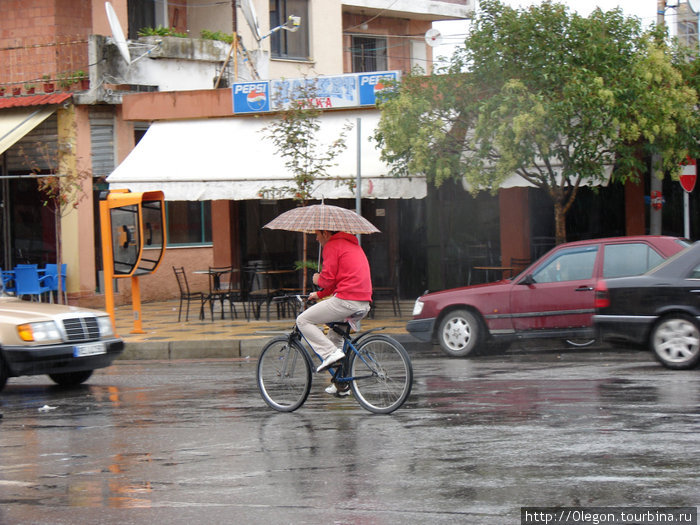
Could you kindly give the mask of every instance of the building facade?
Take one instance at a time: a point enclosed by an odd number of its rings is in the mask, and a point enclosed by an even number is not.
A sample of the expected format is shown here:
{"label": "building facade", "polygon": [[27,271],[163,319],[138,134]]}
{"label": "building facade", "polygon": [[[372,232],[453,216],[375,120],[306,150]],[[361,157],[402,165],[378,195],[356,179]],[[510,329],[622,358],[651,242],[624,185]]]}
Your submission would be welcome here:
{"label": "building facade", "polygon": [[[67,286],[70,303],[102,306],[101,259],[97,208],[99,191],[107,188],[106,178],[127,157],[155,121],[179,119],[222,119],[222,100],[230,100],[232,83],[263,78],[296,78],[387,70],[405,71],[418,66],[429,72],[433,53],[424,36],[434,20],[467,18],[473,10],[473,0],[401,0],[390,5],[378,0],[247,0],[205,3],[184,1],[114,0],[108,9],[102,0],[3,0],[3,16],[0,22],[0,85],[5,88],[0,101],[0,173],[2,184],[2,267],[11,267],[19,263],[43,263],[56,261],[54,217],[44,204],[33,174],[67,176],[77,174],[84,191],[76,208],[69,207],[61,217],[62,261],[68,264]],[[169,243],[160,272],[143,280],[141,294],[144,301],[173,297],[178,293],[170,266],[200,267],[227,262],[244,265],[249,261],[270,258],[289,265],[296,256],[298,241],[260,233],[260,225],[294,203],[290,201],[200,199],[194,195],[167,201]],[[423,199],[363,199],[363,214],[373,214],[383,234],[367,240],[365,247],[379,272],[378,283],[391,280],[401,254],[399,225],[404,215],[419,227]],[[117,303],[129,301],[129,283],[119,282]],[[347,197],[336,202],[351,207],[354,201]],[[241,159],[231,158],[227,160],[234,165]]]}

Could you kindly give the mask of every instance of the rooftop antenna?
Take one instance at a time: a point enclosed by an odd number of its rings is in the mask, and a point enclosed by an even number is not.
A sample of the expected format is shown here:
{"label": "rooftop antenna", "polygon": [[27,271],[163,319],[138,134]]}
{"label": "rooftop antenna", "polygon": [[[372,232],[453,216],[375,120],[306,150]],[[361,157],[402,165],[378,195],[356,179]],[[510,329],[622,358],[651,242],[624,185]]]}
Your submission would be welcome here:
{"label": "rooftop antenna", "polygon": [[696,15],[700,13],[700,0],[687,0],[687,2],[688,6],[693,13],[693,14],[697,14]]}
{"label": "rooftop antenna", "polygon": [[120,23],[116,13],[110,2],[108,0],[105,5],[107,16],[112,33],[113,38],[121,55],[129,66],[131,63],[131,58],[127,43]]}

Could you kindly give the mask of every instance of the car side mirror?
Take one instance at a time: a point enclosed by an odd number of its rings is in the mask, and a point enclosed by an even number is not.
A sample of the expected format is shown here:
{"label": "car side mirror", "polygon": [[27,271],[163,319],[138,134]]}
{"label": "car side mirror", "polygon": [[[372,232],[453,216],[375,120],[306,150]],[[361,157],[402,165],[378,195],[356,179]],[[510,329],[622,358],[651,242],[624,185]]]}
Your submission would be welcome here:
{"label": "car side mirror", "polygon": [[533,278],[532,274],[527,274],[527,275],[516,283],[519,285],[532,285],[536,283],[535,279]]}

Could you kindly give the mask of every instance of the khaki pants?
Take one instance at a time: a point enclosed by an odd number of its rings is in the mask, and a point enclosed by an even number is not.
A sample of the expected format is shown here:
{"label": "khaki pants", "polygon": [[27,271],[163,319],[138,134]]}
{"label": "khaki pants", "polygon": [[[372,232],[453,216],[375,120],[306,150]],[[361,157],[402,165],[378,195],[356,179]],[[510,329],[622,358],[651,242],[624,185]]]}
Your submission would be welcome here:
{"label": "khaki pants", "polygon": [[342,337],[333,331],[329,331],[328,337],[325,336],[323,330],[318,326],[330,322],[342,321],[360,311],[364,317],[370,311],[369,301],[353,301],[342,299],[332,296],[315,304],[300,314],[297,318],[296,323],[300,331],[316,352],[324,359],[330,355],[337,348],[342,348]]}

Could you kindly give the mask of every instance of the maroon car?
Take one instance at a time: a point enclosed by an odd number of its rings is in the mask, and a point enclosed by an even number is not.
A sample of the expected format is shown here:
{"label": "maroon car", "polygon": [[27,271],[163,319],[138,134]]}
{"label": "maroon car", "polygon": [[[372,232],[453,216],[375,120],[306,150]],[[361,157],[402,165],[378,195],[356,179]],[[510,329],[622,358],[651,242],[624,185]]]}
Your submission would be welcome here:
{"label": "maroon car", "polygon": [[412,320],[407,323],[407,330],[417,339],[427,342],[438,342],[446,354],[453,357],[461,357],[476,353],[490,345],[502,343],[506,345],[515,338],[560,338],[574,345],[592,343],[595,336],[592,320],[594,309],[594,291],[598,279],[642,274],[687,246],[688,242],[680,238],[664,236],[631,236],[580,241],[562,244],[554,248],[514,278],[487,284],[458,288],[425,294],[416,300]]}

